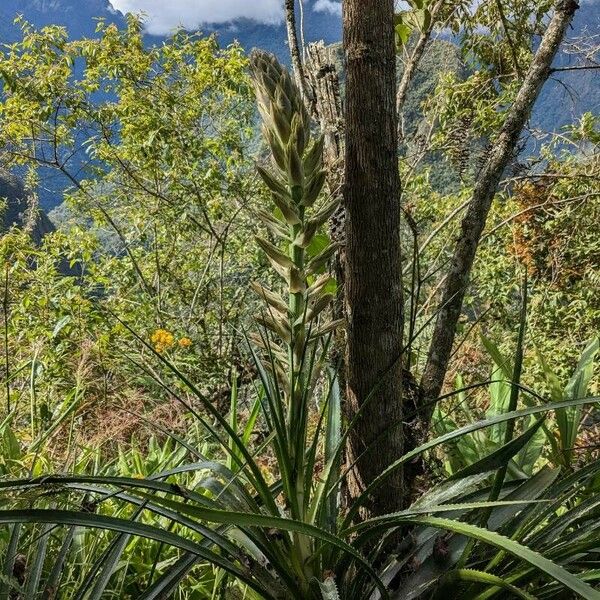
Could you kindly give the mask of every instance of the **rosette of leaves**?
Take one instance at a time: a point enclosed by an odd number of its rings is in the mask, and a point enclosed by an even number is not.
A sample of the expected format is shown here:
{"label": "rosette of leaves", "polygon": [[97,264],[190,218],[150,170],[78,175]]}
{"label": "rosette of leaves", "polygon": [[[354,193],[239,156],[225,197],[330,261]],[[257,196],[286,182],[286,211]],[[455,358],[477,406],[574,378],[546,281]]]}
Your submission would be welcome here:
{"label": "rosette of leaves", "polygon": [[257,236],[256,240],[275,270],[285,281],[286,297],[258,283],[253,284],[254,291],[266,302],[266,309],[257,321],[276,337],[267,341],[263,336],[255,336],[255,341],[269,353],[268,368],[275,372],[285,395],[292,399],[292,411],[296,401],[301,402],[307,384],[307,363],[316,342],[332,331],[339,323],[328,318],[328,310],[335,295],[335,281],[324,269],[338,247],[319,231],[338,208],[339,202],[336,198],[321,201],[325,180],[323,164],[323,137],[312,136],[309,114],[302,100],[300,91],[285,68],[281,66],[275,56],[256,50],[251,57],[251,71],[256,90],[258,107],[263,122],[262,132],[271,154],[271,167],[257,166],[258,173],[269,191],[273,202],[273,211],[260,210],[259,215],[269,233],[270,239]]}

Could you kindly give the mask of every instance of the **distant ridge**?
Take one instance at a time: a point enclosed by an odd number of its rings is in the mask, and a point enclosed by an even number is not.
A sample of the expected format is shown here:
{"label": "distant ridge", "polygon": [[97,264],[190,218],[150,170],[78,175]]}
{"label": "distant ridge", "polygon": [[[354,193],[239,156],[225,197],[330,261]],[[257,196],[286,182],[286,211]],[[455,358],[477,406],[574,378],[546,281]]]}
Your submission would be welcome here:
{"label": "distant ridge", "polygon": [[88,37],[94,35],[98,17],[121,25],[124,24],[124,16],[113,8],[109,0],[1,0],[0,9],[0,42],[13,42],[19,39],[20,35],[19,27],[13,23],[16,16],[20,14],[28,21],[37,27],[41,27],[52,24],[66,26],[72,38]]}
{"label": "distant ridge", "polygon": [[[125,21],[123,14],[113,8],[109,0],[0,0],[0,42],[12,42],[20,38],[19,28],[12,23],[17,14],[21,14],[30,22],[38,27],[50,24],[57,24],[67,27],[71,39],[93,36],[98,18],[102,18],[109,22],[123,25]],[[239,19],[226,23],[203,23],[198,29],[207,34],[216,33],[222,45],[227,45],[236,40],[245,48],[261,47],[275,54],[284,62],[288,62],[287,37],[284,23],[276,24],[267,24],[247,19]],[[307,6],[305,12],[305,20],[304,27],[307,41],[323,40],[327,43],[340,41],[342,33],[340,17],[329,12],[316,12]],[[147,35],[149,43],[162,42],[164,36]]]}

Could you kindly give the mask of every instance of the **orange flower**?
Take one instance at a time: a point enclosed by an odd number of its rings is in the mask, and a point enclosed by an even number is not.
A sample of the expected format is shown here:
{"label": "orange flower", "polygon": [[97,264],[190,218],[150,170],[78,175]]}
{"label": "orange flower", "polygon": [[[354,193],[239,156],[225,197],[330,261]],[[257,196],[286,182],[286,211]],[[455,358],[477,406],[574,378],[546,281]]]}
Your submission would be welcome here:
{"label": "orange flower", "polygon": [[189,337],[184,337],[180,339],[178,343],[181,348],[187,349],[191,347],[192,345],[192,341]]}
{"label": "orange flower", "polygon": [[172,333],[167,330],[163,329],[158,329],[151,335],[151,340],[154,346],[156,352],[161,353],[170,347],[174,344],[174,337]]}

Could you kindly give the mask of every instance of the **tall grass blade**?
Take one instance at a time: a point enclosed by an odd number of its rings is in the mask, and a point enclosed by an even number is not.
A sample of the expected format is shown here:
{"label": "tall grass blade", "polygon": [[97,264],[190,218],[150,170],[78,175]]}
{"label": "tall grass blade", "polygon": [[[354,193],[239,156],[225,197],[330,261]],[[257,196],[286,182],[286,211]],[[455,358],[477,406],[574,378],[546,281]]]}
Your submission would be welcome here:
{"label": "tall grass blade", "polygon": [[38,596],[44,565],[46,558],[50,533],[56,528],[53,524],[45,524],[38,539],[31,567],[28,569],[24,592],[25,600],[35,600]]}
{"label": "tall grass blade", "polygon": [[45,584],[42,596],[42,600],[53,600],[59,597],[58,592],[63,571],[70,550],[77,531],[77,527],[70,527],[67,532],[64,539],[57,557],[54,561],[52,569]]}
{"label": "tall grass blade", "polygon": [[169,597],[198,561],[198,557],[190,553],[186,553],[171,567],[163,573],[160,578],[139,597],[138,600],[162,600]]}
{"label": "tall grass blade", "polygon": [[8,600],[11,592],[12,586],[11,582],[15,580],[13,575],[15,562],[17,556],[21,530],[21,523],[14,523],[12,526],[7,551],[3,561],[2,576],[0,580],[0,600]]}

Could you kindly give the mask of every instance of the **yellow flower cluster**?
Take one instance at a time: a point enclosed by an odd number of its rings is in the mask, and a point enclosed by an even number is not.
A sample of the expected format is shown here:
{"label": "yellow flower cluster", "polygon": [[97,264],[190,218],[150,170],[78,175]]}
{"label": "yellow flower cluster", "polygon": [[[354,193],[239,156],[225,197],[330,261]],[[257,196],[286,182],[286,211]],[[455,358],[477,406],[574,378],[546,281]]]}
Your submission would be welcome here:
{"label": "yellow flower cluster", "polygon": [[[175,337],[170,331],[163,329],[158,329],[151,335],[151,341],[157,353],[161,353],[170,348],[175,344]],[[176,342],[181,349],[189,349],[193,343],[191,339],[187,337],[183,337]]]}
{"label": "yellow flower cluster", "polygon": [[157,353],[161,353],[165,350],[171,347],[174,343],[174,337],[172,333],[167,330],[162,329],[158,329],[151,335],[151,340]]}
{"label": "yellow flower cluster", "polygon": [[192,344],[192,340],[188,337],[184,337],[180,339],[178,343],[180,347],[186,349],[190,348]]}

